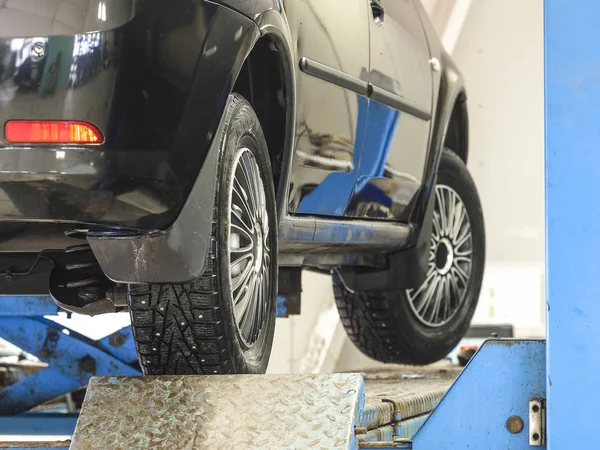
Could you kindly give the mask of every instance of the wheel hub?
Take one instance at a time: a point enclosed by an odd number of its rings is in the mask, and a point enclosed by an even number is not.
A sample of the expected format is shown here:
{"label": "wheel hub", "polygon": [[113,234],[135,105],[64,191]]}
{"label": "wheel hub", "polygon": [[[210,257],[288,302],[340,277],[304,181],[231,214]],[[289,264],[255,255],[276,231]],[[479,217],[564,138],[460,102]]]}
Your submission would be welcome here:
{"label": "wheel hub", "polygon": [[452,244],[447,238],[444,238],[437,243],[437,248],[435,254],[435,261],[436,267],[438,272],[443,275],[447,274],[450,270],[452,266],[454,258],[454,253],[453,249]]}
{"label": "wheel hub", "polygon": [[260,272],[263,262],[263,251],[264,253],[263,244],[263,238],[262,233],[260,229],[260,224],[255,224],[256,231],[256,235],[254,251],[255,258],[254,265],[254,269],[256,273]]}
{"label": "wheel hub", "polygon": [[439,327],[449,322],[462,307],[467,293],[472,266],[472,257],[473,243],[470,223],[467,210],[461,198],[452,188],[442,185],[438,185],[435,192],[436,202],[433,217],[433,228],[431,237],[427,276],[420,288],[407,290],[407,296],[412,310],[419,321],[430,327]]}

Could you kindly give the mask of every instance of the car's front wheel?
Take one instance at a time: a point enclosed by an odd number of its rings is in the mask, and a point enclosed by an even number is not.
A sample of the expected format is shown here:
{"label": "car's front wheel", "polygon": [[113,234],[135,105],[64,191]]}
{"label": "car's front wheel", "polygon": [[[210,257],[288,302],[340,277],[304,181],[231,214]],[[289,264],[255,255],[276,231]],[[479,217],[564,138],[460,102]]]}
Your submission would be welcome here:
{"label": "car's front wheel", "polygon": [[174,374],[265,373],[268,362],[274,334],[277,285],[277,234],[274,187],[266,142],[259,121],[250,104],[239,95],[234,95],[225,114],[227,123],[220,161],[217,191],[214,201],[214,218],[212,230],[212,243],[204,275],[188,284],[178,285],[169,284],[130,285],[128,295],[133,329],[140,363],[144,373],[153,375]]}
{"label": "car's front wheel", "polygon": [[436,200],[433,218],[433,229],[430,241],[428,273],[424,282],[418,288],[409,290],[383,290],[359,292],[348,289],[339,276],[334,275],[334,292],[341,319],[350,338],[364,354],[380,361],[398,363],[427,364],[445,357],[457,344],[467,331],[476,307],[482,283],[485,255],[485,235],[481,204],[473,181],[463,161],[453,152],[446,150],[442,154],[435,191]]}

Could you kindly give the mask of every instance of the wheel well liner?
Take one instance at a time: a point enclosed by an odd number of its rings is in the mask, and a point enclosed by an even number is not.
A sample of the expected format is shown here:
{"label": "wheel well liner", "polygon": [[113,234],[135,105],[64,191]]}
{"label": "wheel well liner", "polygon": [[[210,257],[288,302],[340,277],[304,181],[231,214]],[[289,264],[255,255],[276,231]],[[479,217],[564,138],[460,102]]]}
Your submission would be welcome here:
{"label": "wheel well liner", "polygon": [[269,150],[275,188],[278,190],[282,188],[280,184],[281,177],[284,172],[284,161],[286,145],[286,134],[288,127],[288,117],[286,106],[289,100],[287,94],[288,88],[286,83],[283,57],[275,39],[268,35],[263,35],[255,44],[245,61],[233,88],[233,92],[239,93],[249,101],[256,113],[262,126]]}
{"label": "wheel well liner", "polygon": [[468,126],[468,115],[465,92],[463,91],[458,94],[453,107],[452,113],[449,121],[444,144],[444,147],[450,149],[455,153],[466,163],[468,162],[468,147],[469,143]]}

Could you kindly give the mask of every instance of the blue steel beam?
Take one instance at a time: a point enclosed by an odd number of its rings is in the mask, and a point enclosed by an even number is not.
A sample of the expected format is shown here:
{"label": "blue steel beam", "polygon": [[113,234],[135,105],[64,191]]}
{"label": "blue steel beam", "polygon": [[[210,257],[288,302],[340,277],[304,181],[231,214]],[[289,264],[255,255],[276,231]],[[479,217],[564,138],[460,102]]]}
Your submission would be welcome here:
{"label": "blue steel beam", "polygon": [[[94,375],[141,375],[140,371],[101,348],[96,342],[70,330],[68,335],[64,333],[65,327],[45,319],[29,317],[0,317],[0,336],[25,351],[48,363],[52,370],[46,369],[22,380],[0,392],[0,414],[14,414],[26,411],[35,405],[67,393],[88,383],[90,377]],[[108,342],[108,350],[113,351],[121,349]],[[125,350],[122,354],[129,358]],[[123,344],[127,343],[127,335]]]}
{"label": "blue steel beam", "polygon": [[[502,449],[530,449],[528,432],[529,402],[532,398],[545,398],[545,341],[507,340],[487,340],[466,366],[441,402],[431,414],[413,439],[413,448],[417,450],[454,449],[487,450]],[[509,432],[506,425],[507,419],[512,416],[519,416],[525,426],[517,435]]]}
{"label": "blue steel beam", "polygon": [[598,375],[600,368],[600,213],[600,190],[597,185],[600,172],[600,51],[597,46],[600,41],[600,3],[596,0],[545,0],[545,38],[546,189],[547,299],[547,440],[550,449],[598,448],[595,420],[597,406],[600,402]]}
{"label": "blue steel beam", "polygon": [[[82,387],[81,383],[53,368],[47,367],[7,387],[0,391],[0,415],[12,415],[21,413],[29,410],[32,408]],[[12,429],[3,429],[0,421],[0,437],[7,432],[13,435]]]}
{"label": "blue steel beam", "polygon": [[78,416],[77,414],[49,413],[28,413],[23,415],[0,417],[0,440],[2,440],[2,436],[44,436],[60,438],[72,435],[75,428]]}
{"label": "blue steel beam", "polygon": [[12,296],[0,295],[0,316],[46,316],[57,315],[59,308],[50,296]]}

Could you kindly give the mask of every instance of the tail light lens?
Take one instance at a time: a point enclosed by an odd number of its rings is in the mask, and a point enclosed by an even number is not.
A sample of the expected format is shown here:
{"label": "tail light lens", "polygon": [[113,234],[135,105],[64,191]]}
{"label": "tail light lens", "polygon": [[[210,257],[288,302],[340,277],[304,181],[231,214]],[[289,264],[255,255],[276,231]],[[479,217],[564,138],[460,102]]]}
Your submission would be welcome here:
{"label": "tail light lens", "polygon": [[93,125],[89,123],[77,121],[41,121],[19,120],[12,120],[5,123],[5,140],[10,143],[41,143],[64,144],[100,144],[104,142],[104,138],[101,132]]}

